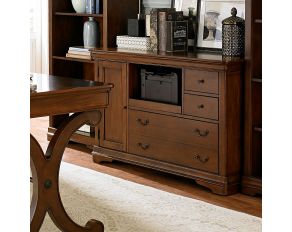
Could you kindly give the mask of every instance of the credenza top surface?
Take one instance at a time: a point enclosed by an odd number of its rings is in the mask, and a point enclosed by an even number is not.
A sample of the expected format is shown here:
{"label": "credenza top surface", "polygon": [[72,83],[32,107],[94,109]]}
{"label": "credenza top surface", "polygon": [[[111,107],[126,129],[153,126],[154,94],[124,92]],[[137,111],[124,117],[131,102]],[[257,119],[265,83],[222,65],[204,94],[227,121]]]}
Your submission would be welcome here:
{"label": "credenza top surface", "polygon": [[161,52],[145,51],[131,50],[112,48],[108,48],[106,49],[93,49],[92,52],[95,57],[104,56],[109,56],[114,58],[115,57],[122,60],[137,59],[152,59],[164,61],[167,60],[171,61],[175,61],[195,63],[201,63],[219,65],[225,66],[234,65],[241,65],[244,59],[237,57],[224,57],[220,54],[216,53],[200,52],[171,52],[173,53],[167,52]]}

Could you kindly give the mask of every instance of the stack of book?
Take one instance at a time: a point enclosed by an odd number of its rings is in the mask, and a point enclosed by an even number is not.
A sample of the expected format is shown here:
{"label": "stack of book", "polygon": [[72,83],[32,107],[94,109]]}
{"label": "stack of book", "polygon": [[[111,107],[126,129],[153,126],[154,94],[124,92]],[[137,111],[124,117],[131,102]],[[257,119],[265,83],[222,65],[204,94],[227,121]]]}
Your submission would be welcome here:
{"label": "stack of book", "polygon": [[90,60],[92,59],[91,52],[90,48],[86,48],[81,46],[76,46],[74,47],[69,47],[67,54],[66,52],[66,57],[68,58],[85,59]]}
{"label": "stack of book", "polygon": [[124,35],[120,35],[122,36],[117,36],[116,42],[119,49],[129,49],[140,50],[145,51],[150,50],[150,38],[148,37],[136,37]]}
{"label": "stack of book", "polygon": [[150,40],[151,50],[155,51],[159,50],[165,52],[183,51],[187,51],[187,43],[188,21],[184,20],[182,11],[177,11],[173,8],[153,8],[150,12]]}

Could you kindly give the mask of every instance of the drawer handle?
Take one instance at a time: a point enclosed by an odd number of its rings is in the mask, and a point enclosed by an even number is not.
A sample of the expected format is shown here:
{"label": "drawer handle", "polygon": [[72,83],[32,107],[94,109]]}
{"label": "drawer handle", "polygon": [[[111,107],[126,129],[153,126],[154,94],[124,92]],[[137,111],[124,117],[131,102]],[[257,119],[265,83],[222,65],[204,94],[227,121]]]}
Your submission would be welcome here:
{"label": "drawer handle", "polygon": [[199,85],[200,84],[204,84],[205,83],[204,79],[199,79],[201,80],[198,80]]}
{"label": "drawer handle", "polygon": [[203,109],[204,108],[204,104],[201,104],[197,106],[199,109]]}
{"label": "drawer handle", "polygon": [[202,163],[206,163],[209,159],[209,157],[204,157],[203,159],[200,155],[196,154],[195,153],[194,158],[198,160]]}
{"label": "drawer handle", "polygon": [[201,129],[200,131],[197,127],[194,131],[194,134],[195,132],[198,136],[202,137],[206,137],[209,133],[209,130],[205,130],[204,132],[201,132]]}
{"label": "drawer handle", "polygon": [[150,146],[149,144],[138,143],[138,147],[139,146],[144,150],[148,149]]}
{"label": "drawer handle", "polygon": [[139,118],[137,120],[141,125],[145,126],[149,124],[149,120],[148,119],[144,120],[143,120]]}

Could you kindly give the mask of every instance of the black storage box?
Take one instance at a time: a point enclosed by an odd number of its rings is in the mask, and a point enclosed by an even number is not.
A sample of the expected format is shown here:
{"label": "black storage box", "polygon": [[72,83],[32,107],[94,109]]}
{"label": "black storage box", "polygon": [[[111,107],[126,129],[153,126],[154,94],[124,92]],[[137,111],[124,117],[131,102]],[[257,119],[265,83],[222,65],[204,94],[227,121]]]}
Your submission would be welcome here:
{"label": "black storage box", "polygon": [[174,104],[178,104],[178,77],[176,73],[172,72],[168,74],[156,74],[152,72],[148,72],[144,69],[141,69],[141,97],[142,99],[154,101]]}
{"label": "black storage box", "polygon": [[139,37],[144,37],[145,35],[145,20],[143,19],[128,19],[128,36]]}

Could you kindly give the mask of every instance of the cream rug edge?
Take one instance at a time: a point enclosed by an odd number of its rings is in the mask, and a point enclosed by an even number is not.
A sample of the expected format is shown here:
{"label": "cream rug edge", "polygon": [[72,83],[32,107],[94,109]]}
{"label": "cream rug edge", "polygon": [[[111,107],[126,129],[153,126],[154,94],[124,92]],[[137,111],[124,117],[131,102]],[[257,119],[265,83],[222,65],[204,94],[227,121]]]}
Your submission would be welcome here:
{"label": "cream rug edge", "polygon": [[[102,221],[104,224],[106,232],[118,231],[119,232],[229,232],[233,231],[240,232],[256,232],[261,231],[262,225],[262,219],[247,214],[224,208],[194,199],[185,197],[128,181],[89,169],[62,162],[60,173],[60,187],[61,197],[65,208],[70,217],[78,224],[83,225],[90,219],[96,219]],[[41,230],[43,232],[51,232],[60,231],[53,224],[47,215]]]}

